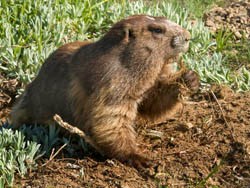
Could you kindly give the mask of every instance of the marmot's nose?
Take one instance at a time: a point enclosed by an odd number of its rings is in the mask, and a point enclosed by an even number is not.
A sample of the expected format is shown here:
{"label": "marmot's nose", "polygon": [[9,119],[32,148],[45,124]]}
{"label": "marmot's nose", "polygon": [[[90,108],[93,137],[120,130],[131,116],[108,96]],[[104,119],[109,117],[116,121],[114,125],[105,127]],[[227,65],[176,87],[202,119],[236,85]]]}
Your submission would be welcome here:
{"label": "marmot's nose", "polygon": [[183,34],[185,41],[189,41],[191,39],[191,35],[189,31],[185,30],[184,29],[184,34]]}

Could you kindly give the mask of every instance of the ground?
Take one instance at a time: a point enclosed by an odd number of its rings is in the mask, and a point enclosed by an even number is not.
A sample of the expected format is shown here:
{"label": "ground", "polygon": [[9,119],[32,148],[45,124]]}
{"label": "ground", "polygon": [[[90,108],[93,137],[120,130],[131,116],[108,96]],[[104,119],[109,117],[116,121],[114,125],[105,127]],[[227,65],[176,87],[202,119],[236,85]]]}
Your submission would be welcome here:
{"label": "ground", "polygon": [[[15,183],[15,187],[116,187],[120,188],[183,187],[250,187],[250,92],[240,93],[236,93],[227,87],[222,85],[215,85],[207,90],[203,89],[183,101],[184,106],[183,111],[172,118],[158,124],[154,124],[142,125],[137,128],[138,135],[138,139],[145,151],[153,160],[153,166],[145,171],[139,171],[128,165],[112,159],[107,159],[100,156],[93,149],[86,155],[77,152],[73,157],[69,158],[64,155],[66,152],[63,148],[52,161],[45,157],[39,159],[37,168],[31,171],[24,177],[20,177],[16,176]],[[5,75],[0,75],[0,121],[5,122],[17,94],[17,90],[23,87],[16,79],[7,79]]]}
{"label": "ground", "polygon": [[[87,156],[81,156],[70,158],[63,158],[63,149],[60,154],[50,162],[45,157],[39,160],[38,168],[28,173],[26,177],[21,178],[17,177],[15,182],[16,186],[47,187],[119,187],[123,188],[132,187],[153,187],[162,186],[177,187],[198,186],[198,187],[215,185],[219,187],[250,187],[250,93],[235,93],[230,89],[224,86],[215,86],[207,91],[201,91],[184,101],[184,107],[182,113],[178,114],[173,118],[159,124],[143,125],[138,128],[138,139],[145,150],[153,159],[154,166],[146,172],[138,171],[132,167],[115,160],[105,159],[99,156],[93,151]],[[18,85],[15,80],[3,80],[0,91],[1,101],[1,120],[4,121],[14,98]]]}

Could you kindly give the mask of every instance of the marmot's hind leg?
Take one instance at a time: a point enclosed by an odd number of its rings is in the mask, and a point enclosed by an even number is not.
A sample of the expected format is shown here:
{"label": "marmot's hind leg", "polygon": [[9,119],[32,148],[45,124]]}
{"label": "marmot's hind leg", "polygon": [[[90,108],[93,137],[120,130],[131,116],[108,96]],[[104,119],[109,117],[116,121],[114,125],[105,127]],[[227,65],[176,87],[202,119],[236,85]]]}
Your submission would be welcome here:
{"label": "marmot's hind leg", "polygon": [[30,121],[31,116],[27,109],[27,106],[24,95],[26,94],[24,93],[20,98],[16,104],[14,106],[10,114],[10,122],[13,127],[13,128],[17,129],[18,128],[22,125],[26,123],[29,123]]}

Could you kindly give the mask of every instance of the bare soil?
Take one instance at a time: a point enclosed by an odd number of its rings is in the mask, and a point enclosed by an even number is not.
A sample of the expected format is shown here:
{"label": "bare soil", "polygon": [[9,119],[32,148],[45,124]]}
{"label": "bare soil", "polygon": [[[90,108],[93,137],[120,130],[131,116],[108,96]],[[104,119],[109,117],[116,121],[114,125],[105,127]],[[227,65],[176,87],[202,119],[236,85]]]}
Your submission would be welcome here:
{"label": "bare soil", "polygon": [[15,97],[17,94],[17,89],[20,88],[20,85],[16,79],[6,79],[0,72],[0,123],[2,122],[6,122],[7,120],[8,115],[10,111],[10,107],[11,107],[15,99]]}
{"label": "bare soil", "polygon": [[[183,112],[177,115],[173,118],[159,124],[147,125],[142,125],[137,128],[138,138],[145,152],[153,158],[153,167],[142,172],[128,165],[112,159],[106,159],[96,154],[94,150],[87,155],[75,154],[79,157],[63,158],[64,149],[56,158],[44,165],[48,160],[48,158],[43,158],[38,161],[38,168],[28,173],[26,177],[16,177],[15,187],[117,187],[121,188],[162,187],[209,187],[213,185],[220,187],[250,187],[250,93],[235,93],[228,88],[223,86],[214,86],[209,91],[205,91],[195,94],[184,102]],[[6,80],[3,76],[0,89],[0,119],[4,122],[15,97],[18,85],[16,80]]]}

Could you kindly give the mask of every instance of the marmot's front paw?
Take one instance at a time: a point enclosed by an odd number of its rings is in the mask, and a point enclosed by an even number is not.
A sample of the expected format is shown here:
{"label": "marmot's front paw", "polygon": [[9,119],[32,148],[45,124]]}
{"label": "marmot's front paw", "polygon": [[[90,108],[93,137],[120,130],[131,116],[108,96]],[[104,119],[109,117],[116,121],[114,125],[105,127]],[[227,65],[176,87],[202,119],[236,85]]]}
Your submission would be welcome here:
{"label": "marmot's front paw", "polygon": [[188,71],[182,75],[182,77],[186,85],[190,90],[195,92],[198,91],[200,84],[200,80],[199,75],[194,71],[190,70]]}

